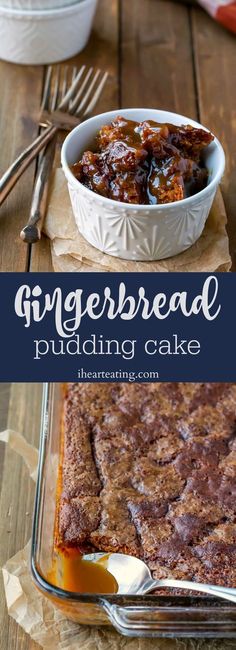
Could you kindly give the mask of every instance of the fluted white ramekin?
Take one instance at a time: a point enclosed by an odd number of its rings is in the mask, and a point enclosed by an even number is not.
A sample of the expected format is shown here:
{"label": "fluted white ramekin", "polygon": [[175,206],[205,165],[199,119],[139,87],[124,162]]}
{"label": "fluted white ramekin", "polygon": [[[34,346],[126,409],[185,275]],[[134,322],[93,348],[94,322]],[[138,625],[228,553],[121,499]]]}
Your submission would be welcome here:
{"label": "fluted white ramekin", "polygon": [[20,10],[27,11],[44,10],[57,9],[83,1],[84,0],[1,0],[1,6],[7,8]]}
{"label": "fluted white ramekin", "polygon": [[0,58],[11,62],[25,64],[43,64],[56,62],[73,56],[84,48],[88,40],[96,7],[97,0],[81,0],[81,1],[59,9],[25,11],[7,8],[0,6]]}
{"label": "fluted white ramekin", "polygon": [[140,121],[151,119],[163,123],[167,122],[177,125],[189,124],[198,128],[205,128],[191,119],[174,113],[150,109],[135,109],[123,109],[101,114],[90,119],[78,126],[67,136],[62,149],[62,166],[67,180],[73,211],[78,228],[80,232],[88,242],[103,252],[123,259],[147,261],[163,259],[177,254],[189,248],[200,237],[211,208],[216,191],[223,174],[225,165],[225,158],[223,148],[216,138],[206,149],[204,154],[205,164],[209,172],[208,186],[193,196],[171,204],[155,205],[132,205],[115,201],[101,196],[88,189],[75,178],[69,166],[77,161],[85,150],[91,147],[94,137],[102,125],[109,124],[115,116],[121,115],[129,119]]}

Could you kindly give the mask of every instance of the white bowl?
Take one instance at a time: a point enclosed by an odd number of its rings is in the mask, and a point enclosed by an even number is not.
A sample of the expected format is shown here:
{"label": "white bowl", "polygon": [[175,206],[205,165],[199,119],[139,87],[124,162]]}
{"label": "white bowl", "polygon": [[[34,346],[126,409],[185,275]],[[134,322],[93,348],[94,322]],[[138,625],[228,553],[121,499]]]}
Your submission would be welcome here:
{"label": "white bowl", "polygon": [[25,11],[0,7],[0,58],[11,62],[25,64],[43,64],[56,62],[73,56],[84,48],[88,40],[96,7],[97,0],[84,0],[60,9]]}
{"label": "white bowl", "polygon": [[84,0],[0,0],[1,7],[26,11],[45,10],[53,9],[57,9],[83,1]]}
{"label": "white bowl", "polygon": [[87,188],[77,180],[70,169],[71,165],[79,159],[84,151],[90,147],[94,137],[102,125],[109,124],[118,114],[137,121],[152,120],[163,123],[167,122],[177,125],[189,124],[195,127],[204,128],[198,123],[186,117],[170,112],[141,108],[139,109],[122,109],[101,114],[90,119],[75,128],[67,137],[62,148],[61,160],[63,169],[68,182],[68,186],[75,219],[80,232],[88,242],[100,250],[113,256],[131,260],[151,261],[170,257],[187,249],[200,237],[210,210],[218,185],[223,175],[225,164],[225,156],[221,145],[216,138],[206,149],[204,154],[205,164],[209,172],[208,186],[193,196],[171,204],[153,205],[133,205],[119,202],[100,196]]}

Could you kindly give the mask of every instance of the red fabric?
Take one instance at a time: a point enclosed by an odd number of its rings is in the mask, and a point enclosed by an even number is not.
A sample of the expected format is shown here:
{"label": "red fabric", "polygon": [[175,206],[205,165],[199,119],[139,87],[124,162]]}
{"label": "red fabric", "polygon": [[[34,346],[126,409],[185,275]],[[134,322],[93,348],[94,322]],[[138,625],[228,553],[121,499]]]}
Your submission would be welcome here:
{"label": "red fabric", "polygon": [[218,8],[216,15],[217,20],[220,22],[227,28],[235,33],[236,33],[236,2],[232,2],[227,6],[222,6]]}

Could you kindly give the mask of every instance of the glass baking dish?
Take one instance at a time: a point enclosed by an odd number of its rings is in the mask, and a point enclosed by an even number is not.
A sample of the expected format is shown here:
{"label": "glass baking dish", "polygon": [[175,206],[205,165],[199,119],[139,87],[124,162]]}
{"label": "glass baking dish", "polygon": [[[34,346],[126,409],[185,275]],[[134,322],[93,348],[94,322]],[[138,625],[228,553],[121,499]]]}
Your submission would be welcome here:
{"label": "glass baking dish", "polygon": [[141,596],[128,596],[74,593],[53,586],[47,578],[52,567],[55,512],[56,508],[56,494],[60,453],[61,412],[63,397],[63,384],[53,383],[44,385],[42,412],[38,476],[36,492],[32,542],[31,565],[32,575],[36,585],[67,617],[81,624],[98,625],[111,625],[120,633],[127,636],[154,637],[175,637],[236,638],[236,605],[222,600],[210,597],[164,596],[151,595]]}

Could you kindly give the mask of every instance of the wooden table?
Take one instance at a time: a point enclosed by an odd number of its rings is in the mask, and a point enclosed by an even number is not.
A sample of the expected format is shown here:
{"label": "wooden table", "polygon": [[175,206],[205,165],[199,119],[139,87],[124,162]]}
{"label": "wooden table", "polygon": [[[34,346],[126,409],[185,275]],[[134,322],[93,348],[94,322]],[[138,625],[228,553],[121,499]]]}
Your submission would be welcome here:
{"label": "wooden table", "polygon": [[[35,487],[23,462],[17,454],[0,443],[0,564],[1,568],[5,562],[26,544],[31,535],[32,517]],[[10,386],[6,384],[0,384],[0,431],[9,428],[21,432],[30,443],[38,447],[39,437],[40,415],[42,388],[42,384],[17,384]],[[32,642],[19,626],[8,616],[2,582],[2,576],[0,576],[0,650],[39,650],[38,644]]]}
{"label": "wooden table", "polygon": [[[72,61],[79,64],[83,62],[109,70],[111,76],[104,95],[97,106],[97,111],[126,107],[144,106],[172,110],[199,120],[213,131],[223,143],[227,159],[227,168],[223,183],[223,191],[228,217],[228,229],[234,271],[236,267],[236,149],[235,145],[236,127],[235,109],[236,103],[236,38],[218,25],[201,9],[187,1],[183,4],[168,0],[100,0],[91,38],[85,50]],[[44,84],[44,67],[15,66],[1,61],[0,66],[0,83],[2,98],[0,109],[1,133],[0,167],[3,172],[17,155],[37,135],[37,117]],[[52,271],[49,244],[45,237],[38,245],[29,248],[19,240],[19,233],[28,217],[36,166],[32,165],[1,209],[0,216],[0,271]]]}

